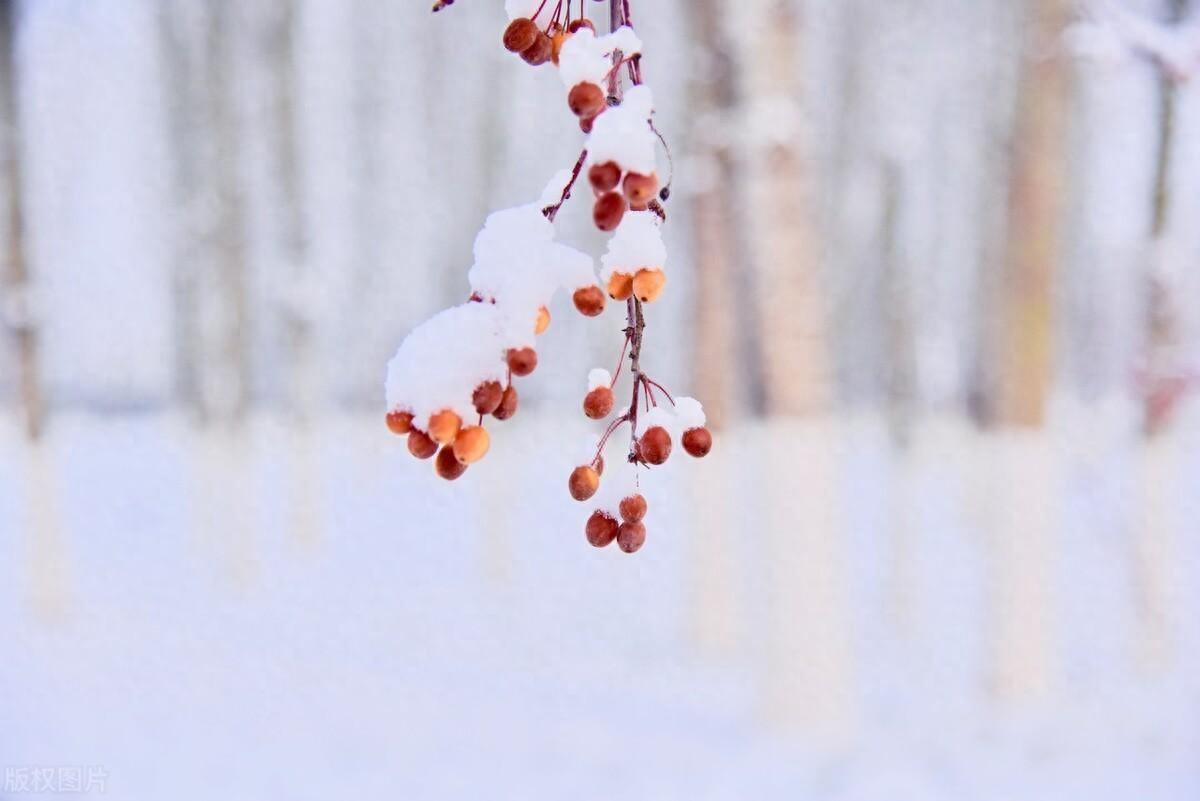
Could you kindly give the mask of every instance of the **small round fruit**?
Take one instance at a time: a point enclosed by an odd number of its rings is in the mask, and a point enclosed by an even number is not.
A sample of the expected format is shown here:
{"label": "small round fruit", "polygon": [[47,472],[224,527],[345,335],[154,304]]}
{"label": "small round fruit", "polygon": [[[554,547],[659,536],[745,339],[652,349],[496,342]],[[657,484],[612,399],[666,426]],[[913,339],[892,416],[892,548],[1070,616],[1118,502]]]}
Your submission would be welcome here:
{"label": "small round fruit", "polygon": [[551,318],[549,311],[545,306],[539,307],[537,318],[535,324],[535,335],[541,335],[550,326]]}
{"label": "small round fruit", "polygon": [[615,402],[614,392],[608,387],[600,386],[587,393],[583,402],[583,409],[585,414],[589,419],[598,420],[605,418],[611,413]]}
{"label": "small round fruit", "polygon": [[712,434],[706,427],[698,427],[687,430],[682,437],[682,443],[685,450],[688,454],[696,458],[702,458],[710,452],[712,445]]}
{"label": "small round fruit", "polygon": [[551,60],[553,53],[553,44],[551,39],[547,34],[539,32],[532,44],[521,52],[522,59],[532,66],[539,66]]}
{"label": "small round fruit", "polygon": [[593,213],[594,223],[599,230],[610,233],[618,227],[625,213],[627,205],[625,197],[618,192],[612,191],[599,196],[594,206]]}
{"label": "small round fruit", "polygon": [[589,81],[583,81],[573,86],[568,95],[568,105],[571,111],[578,117],[583,118],[596,116],[605,110],[606,102],[606,96],[601,87]]}
{"label": "small round fruit", "polygon": [[615,190],[620,183],[622,170],[615,162],[609,161],[601,163],[594,164],[589,168],[588,175],[589,182],[596,193],[605,193]]}
{"label": "small round fruit", "polygon": [[497,381],[487,381],[480,384],[474,391],[472,397],[472,403],[478,414],[483,415],[492,414],[500,405],[503,395],[503,386]]}
{"label": "small round fruit", "polygon": [[637,523],[643,520],[646,514],[648,506],[644,497],[640,494],[634,494],[624,498],[619,505],[619,511],[623,520],[628,523]]}
{"label": "small round fruit", "polygon": [[617,538],[619,526],[618,522],[604,511],[596,510],[588,519],[585,529],[587,540],[592,546],[600,548],[608,546]]}
{"label": "small round fruit", "polygon": [[462,426],[462,421],[458,414],[450,410],[444,410],[434,414],[430,418],[428,432],[430,437],[440,445],[452,445]]}
{"label": "small round fruit", "polygon": [[608,292],[609,296],[618,301],[625,300],[632,296],[633,292],[633,276],[624,273],[613,272],[610,277],[608,283]]}
{"label": "small round fruit", "polygon": [[632,204],[644,205],[656,197],[658,190],[658,180],[656,174],[647,175],[631,172],[624,177],[623,188],[625,195]]}
{"label": "small round fruit", "polygon": [[552,46],[551,57],[552,63],[556,65],[559,63],[559,59],[562,47],[568,37],[566,32],[560,29],[551,35],[551,42]]}
{"label": "small round fruit", "polygon": [[510,349],[507,353],[507,365],[514,375],[521,377],[529,375],[536,369],[538,361],[536,352],[533,348],[526,347]]}
{"label": "small round fruit", "polygon": [[586,317],[593,317],[600,315],[604,310],[606,303],[604,292],[597,286],[587,286],[577,289],[573,294],[573,302],[577,310]]}
{"label": "small round fruit", "polygon": [[467,470],[467,465],[459,461],[455,456],[454,449],[450,446],[445,446],[439,451],[435,460],[435,468],[437,475],[446,480],[453,481],[460,477]]}
{"label": "small round fruit", "polygon": [[515,415],[518,409],[519,401],[519,396],[514,386],[510,386],[503,390],[501,401],[492,414],[497,419],[503,421],[510,419]]}
{"label": "small round fruit", "polygon": [[624,522],[619,526],[617,540],[619,548],[626,553],[635,553],[644,545],[646,538],[646,528],[642,522]]}
{"label": "small round fruit", "polygon": [[423,460],[431,457],[438,451],[438,446],[427,434],[416,429],[412,429],[409,433],[407,443],[408,449],[413,456]]}
{"label": "small round fruit", "polygon": [[464,429],[460,432],[453,445],[453,451],[456,458],[462,463],[468,465],[475,463],[485,456],[490,446],[490,437],[486,429],[481,426],[473,426]]}
{"label": "small round fruit", "polygon": [[647,269],[643,268],[635,274],[632,284],[633,293],[641,302],[652,302],[660,296],[666,283],[665,273],[659,269]]}
{"label": "small round fruit", "polygon": [[583,465],[574,469],[569,477],[568,488],[571,495],[576,501],[585,501],[592,497],[599,487],[600,477],[597,471],[590,466]]}
{"label": "small round fruit", "polygon": [[411,430],[411,424],[414,416],[409,412],[398,410],[387,413],[386,423],[389,430],[396,435],[407,435]]}
{"label": "small round fruit", "polygon": [[521,17],[514,20],[508,25],[503,34],[503,43],[506,50],[515,53],[521,53],[533,45],[540,32],[537,25],[531,19]]}
{"label": "small round fruit", "polygon": [[639,441],[641,458],[646,462],[652,465],[660,465],[666,462],[670,455],[672,448],[672,442],[669,434],[662,426],[653,426],[645,431]]}
{"label": "small round fruit", "polygon": [[572,34],[577,32],[582,28],[586,28],[595,33],[595,27],[591,20],[584,18],[577,18],[568,25],[567,31]]}

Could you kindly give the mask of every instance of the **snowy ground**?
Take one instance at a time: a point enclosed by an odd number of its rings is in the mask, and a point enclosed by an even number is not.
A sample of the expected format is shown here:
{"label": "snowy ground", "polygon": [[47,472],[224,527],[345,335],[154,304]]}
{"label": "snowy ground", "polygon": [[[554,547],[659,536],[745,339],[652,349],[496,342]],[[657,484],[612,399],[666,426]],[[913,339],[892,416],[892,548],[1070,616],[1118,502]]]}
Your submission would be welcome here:
{"label": "snowy ground", "polygon": [[172,418],[59,418],[47,446],[33,453],[5,429],[0,444],[0,766],[103,766],[111,798],[184,801],[344,798],[459,799],[1194,799],[1200,796],[1200,506],[1200,439],[1190,433],[1145,452],[1133,436],[1081,419],[1042,441],[993,441],[951,423],[927,426],[901,451],[869,420],[820,431],[776,424],[725,435],[712,459],[677,470],[650,489],[650,543],[637,557],[587,548],[555,446],[584,429],[536,423],[533,415],[498,432],[493,455],[453,488],[436,481],[372,420],[340,419],[301,436],[268,419],[226,435],[199,435]]}

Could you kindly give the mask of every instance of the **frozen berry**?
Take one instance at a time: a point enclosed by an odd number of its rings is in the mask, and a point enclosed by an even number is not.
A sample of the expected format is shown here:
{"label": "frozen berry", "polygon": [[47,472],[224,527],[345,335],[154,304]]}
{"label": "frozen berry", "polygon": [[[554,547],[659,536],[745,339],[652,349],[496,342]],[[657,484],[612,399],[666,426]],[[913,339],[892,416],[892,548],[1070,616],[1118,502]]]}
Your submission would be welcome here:
{"label": "frozen berry", "polygon": [[525,49],[521,51],[521,57],[529,64],[533,66],[539,66],[551,60],[553,53],[553,44],[551,39],[547,34],[539,32],[531,45]]}
{"label": "frozen berry", "polygon": [[436,442],[442,445],[448,445],[453,443],[462,425],[462,421],[458,414],[450,410],[443,410],[432,415],[429,422],[429,436]]}
{"label": "frozen berry", "polygon": [[490,438],[486,429],[481,426],[474,426],[462,429],[453,445],[453,452],[458,461],[468,465],[477,462],[485,456],[490,446]]}
{"label": "frozen berry", "polygon": [[410,412],[397,410],[387,414],[386,419],[386,423],[389,430],[396,435],[404,435],[410,433],[413,416]]}
{"label": "frozen berry", "polygon": [[599,193],[605,193],[615,190],[620,183],[621,175],[621,168],[614,162],[610,161],[592,165],[588,172],[588,178],[593,190]]}
{"label": "frozen berry", "polygon": [[656,196],[658,189],[658,180],[656,174],[646,175],[630,172],[625,177],[623,184],[623,191],[631,204],[645,205]]}
{"label": "frozen berry", "polygon": [[589,19],[583,18],[579,18],[574,20],[569,24],[567,29],[569,33],[576,33],[582,28],[586,28],[594,33],[595,33],[595,26]]}
{"label": "frozen berry", "polygon": [[617,538],[619,525],[613,517],[601,510],[596,510],[588,519],[585,529],[588,542],[595,547],[605,547],[613,542]]}
{"label": "frozen berry", "polygon": [[647,511],[647,503],[644,497],[640,494],[634,494],[624,498],[619,505],[619,511],[622,518],[626,523],[637,523],[643,520]]}
{"label": "frozen berry", "polygon": [[437,452],[438,448],[437,444],[426,434],[414,428],[408,435],[407,445],[410,452],[414,457],[424,460],[429,458]]}
{"label": "frozen berry", "polygon": [[573,294],[573,302],[577,310],[582,314],[589,317],[594,317],[599,315],[604,311],[606,300],[604,293],[597,285],[578,288]]}
{"label": "frozen berry", "polygon": [[615,400],[613,391],[609,387],[601,386],[593,389],[587,393],[583,402],[584,413],[589,419],[600,420],[609,415],[613,408]]}
{"label": "frozen berry", "polygon": [[552,62],[556,65],[559,63],[559,59],[562,47],[568,37],[565,31],[559,30],[554,32],[551,36],[551,45],[552,43],[551,58]]}
{"label": "frozen berry", "polygon": [[461,462],[455,457],[454,450],[451,446],[445,446],[438,453],[435,462],[435,468],[436,472],[441,478],[452,481],[460,477],[467,470],[467,465]]}
{"label": "frozen berry", "polygon": [[519,398],[515,387],[510,386],[503,390],[501,401],[492,414],[497,419],[503,421],[510,419],[515,415],[518,409]]}
{"label": "frozen berry", "polygon": [[608,283],[608,292],[609,296],[618,301],[625,300],[632,296],[633,290],[633,276],[624,273],[613,272],[610,277]]}
{"label": "frozen berry", "polygon": [[568,107],[579,118],[594,117],[605,110],[606,98],[604,91],[597,85],[588,81],[584,81],[575,85],[568,94]]}
{"label": "frozen berry", "polygon": [[535,324],[535,335],[541,335],[550,326],[551,318],[549,311],[544,305],[539,308]]}
{"label": "frozen berry", "polygon": [[664,272],[659,269],[649,268],[643,268],[635,274],[632,285],[633,293],[641,302],[652,302],[660,296],[665,285],[666,280]]}
{"label": "frozen berry", "polygon": [[507,353],[507,365],[514,375],[521,377],[529,375],[536,369],[538,361],[536,351],[528,347],[510,349]]}
{"label": "frozen berry", "polygon": [[639,441],[641,458],[646,462],[652,465],[660,465],[666,462],[670,455],[672,448],[672,442],[669,434],[662,426],[653,426],[645,431]]}
{"label": "frozen berry", "polygon": [[585,501],[592,497],[598,489],[600,480],[598,472],[590,466],[584,465],[574,469],[569,478],[568,486],[571,496],[578,501]]}
{"label": "frozen berry", "polygon": [[617,540],[619,548],[626,553],[633,553],[637,551],[644,545],[646,538],[646,528],[642,522],[624,522],[619,526]]}
{"label": "frozen berry", "polygon": [[689,455],[698,458],[704,457],[710,452],[712,445],[712,434],[705,426],[687,430],[682,437],[682,443],[685,450]]}
{"label": "frozen berry", "polygon": [[504,32],[503,39],[504,47],[509,51],[515,53],[521,53],[534,44],[540,33],[538,27],[531,19],[521,17],[514,20],[509,24]]}
{"label": "frozen berry", "polygon": [[593,213],[594,223],[599,230],[609,233],[618,227],[625,213],[627,204],[624,196],[614,191],[605,194],[598,198],[594,206]]}
{"label": "frozen berry", "polygon": [[472,397],[472,404],[479,415],[487,415],[493,413],[500,404],[504,391],[502,385],[497,381],[487,381],[479,385],[474,391]]}

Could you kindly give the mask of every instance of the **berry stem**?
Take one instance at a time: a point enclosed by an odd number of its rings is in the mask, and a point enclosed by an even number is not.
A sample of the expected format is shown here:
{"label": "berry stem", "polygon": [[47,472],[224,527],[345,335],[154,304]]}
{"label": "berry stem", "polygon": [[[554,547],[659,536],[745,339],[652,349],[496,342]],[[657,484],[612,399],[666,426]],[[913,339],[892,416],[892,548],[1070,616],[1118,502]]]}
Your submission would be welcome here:
{"label": "berry stem", "polygon": [[570,196],[574,185],[577,181],[587,157],[587,149],[581,150],[581,152],[573,168],[571,176],[568,182],[564,187],[562,193],[558,202],[543,209],[542,213],[546,216],[549,221],[554,222],[556,216],[558,212]]}

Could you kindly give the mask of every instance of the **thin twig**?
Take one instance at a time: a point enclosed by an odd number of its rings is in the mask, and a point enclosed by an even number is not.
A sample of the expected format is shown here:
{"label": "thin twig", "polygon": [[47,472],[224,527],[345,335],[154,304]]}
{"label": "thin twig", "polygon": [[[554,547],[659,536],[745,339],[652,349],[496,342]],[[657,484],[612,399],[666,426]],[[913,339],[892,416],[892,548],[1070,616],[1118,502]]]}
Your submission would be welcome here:
{"label": "thin twig", "polygon": [[570,179],[563,189],[558,202],[543,209],[542,213],[546,216],[549,221],[553,222],[558,212],[570,196],[573,188],[578,179],[587,156],[587,149],[581,150],[581,152],[573,168]]}

